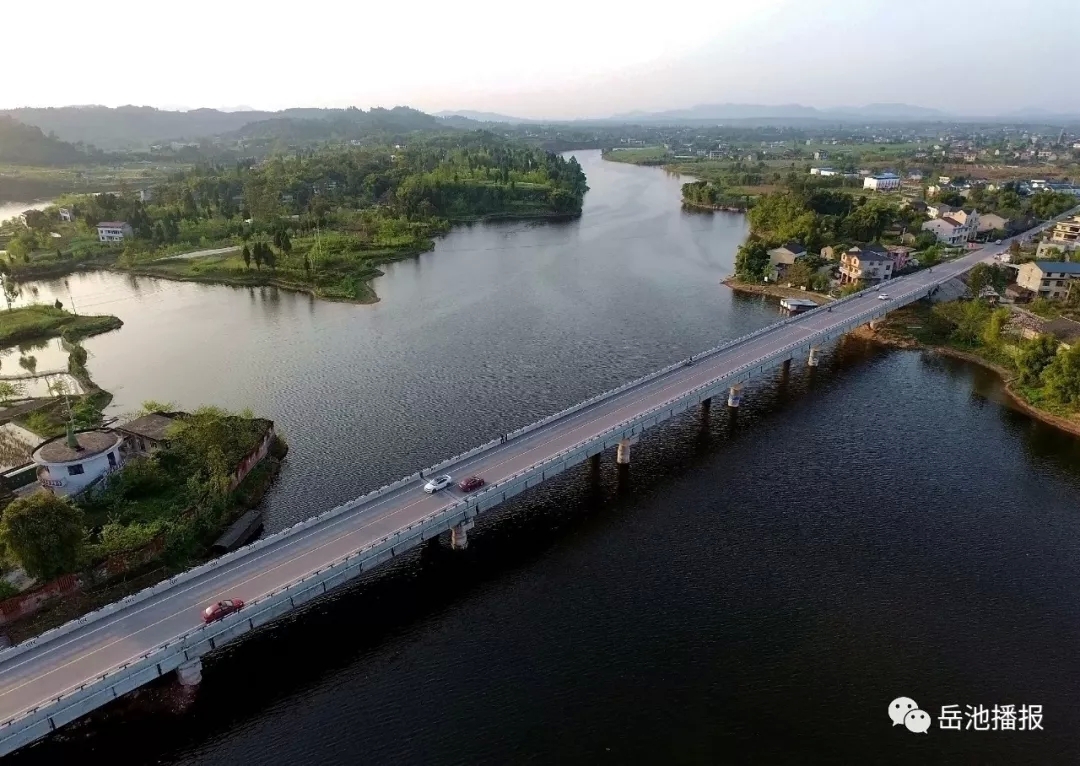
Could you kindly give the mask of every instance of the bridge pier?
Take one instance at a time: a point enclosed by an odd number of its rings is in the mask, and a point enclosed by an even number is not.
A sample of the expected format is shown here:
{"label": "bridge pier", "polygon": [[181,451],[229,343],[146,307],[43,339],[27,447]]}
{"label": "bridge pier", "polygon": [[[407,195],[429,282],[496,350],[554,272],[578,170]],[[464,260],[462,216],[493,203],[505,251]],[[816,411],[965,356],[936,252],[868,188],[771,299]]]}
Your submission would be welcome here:
{"label": "bridge pier", "polygon": [[807,362],[808,366],[815,367],[819,365],[818,352],[818,346],[811,346]]}
{"label": "bridge pier", "polygon": [[711,412],[711,408],[712,397],[705,399],[701,402],[701,413],[706,416]]}
{"label": "bridge pier", "polygon": [[196,659],[184,663],[177,667],[176,672],[177,677],[181,685],[189,687],[198,685],[201,681],[201,676],[202,666],[201,659]]}
{"label": "bridge pier", "polygon": [[782,371],[785,375],[790,372],[791,364],[791,358],[787,358],[782,364]]}
{"label": "bridge pier", "polygon": [[475,526],[475,522],[470,519],[459,524],[451,529],[451,547],[455,550],[464,550],[468,544],[468,538],[467,533]]}
{"label": "bridge pier", "polygon": [[732,409],[736,409],[740,406],[742,393],[741,386],[730,386],[727,404],[727,406]]}
{"label": "bridge pier", "polygon": [[618,443],[617,454],[617,465],[630,465],[630,451],[632,443],[630,439],[623,439]]}
{"label": "bridge pier", "polygon": [[591,456],[589,460],[590,460],[590,468],[594,471],[598,471],[601,466],[601,457],[600,452],[596,454]]}

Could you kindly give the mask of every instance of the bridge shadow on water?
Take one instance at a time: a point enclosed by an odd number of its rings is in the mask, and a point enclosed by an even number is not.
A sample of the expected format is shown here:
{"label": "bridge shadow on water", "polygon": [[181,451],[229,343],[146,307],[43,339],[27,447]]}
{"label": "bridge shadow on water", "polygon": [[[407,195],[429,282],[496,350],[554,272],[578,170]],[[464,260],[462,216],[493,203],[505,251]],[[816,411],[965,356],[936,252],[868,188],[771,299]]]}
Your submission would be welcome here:
{"label": "bridge shadow on water", "polygon": [[631,466],[616,466],[613,450],[603,455],[599,467],[589,461],[479,518],[466,551],[452,551],[444,538],[433,541],[205,659],[202,684],[177,713],[178,685],[169,676],[43,742],[7,758],[13,764],[70,762],[89,750],[106,755],[110,764],[138,764],[172,759],[252,720],[295,697],[319,692],[346,684],[362,683],[371,662],[395,663],[402,653],[385,648],[420,640],[450,616],[456,604],[496,588],[504,578],[525,578],[534,563],[564,547],[578,546],[610,533],[613,525],[634,525],[636,509],[673,482],[725,458],[737,471],[740,442],[758,430],[783,428],[785,417],[813,404],[822,390],[844,385],[844,377],[890,353],[877,346],[847,339],[824,350],[817,368],[807,368],[805,359],[792,360],[790,371],[779,370],[745,389],[741,407],[733,412],[719,395],[708,410],[697,408],[646,433],[633,449]]}

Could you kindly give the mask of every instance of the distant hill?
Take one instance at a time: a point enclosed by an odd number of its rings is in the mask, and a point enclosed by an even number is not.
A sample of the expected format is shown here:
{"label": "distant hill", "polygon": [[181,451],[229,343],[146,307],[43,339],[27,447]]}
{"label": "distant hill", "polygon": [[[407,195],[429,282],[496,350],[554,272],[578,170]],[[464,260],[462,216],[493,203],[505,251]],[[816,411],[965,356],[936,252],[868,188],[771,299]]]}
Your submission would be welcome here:
{"label": "distant hill", "polygon": [[945,118],[946,114],[938,110],[902,104],[873,104],[861,107],[846,107],[822,109],[795,104],[778,105],[733,104],[732,103],[699,105],[689,108],[654,112],[632,112],[613,116],[608,120],[614,122],[710,122],[730,120],[734,121],[775,119],[784,121],[799,120],[857,120],[861,119],[890,120],[929,120]]}
{"label": "distant hill", "polygon": [[292,142],[357,139],[377,133],[405,134],[418,130],[432,130],[449,129],[440,120],[428,114],[406,107],[396,107],[391,110],[374,108],[367,112],[354,108],[339,110],[286,110],[278,116],[251,122],[225,135],[232,138],[257,139],[274,139]]}
{"label": "distant hill", "polygon": [[[213,109],[198,109],[187,111],[169,111],[148,107],[127,106],[116,108],[97,106],[73,106],[54,108],[25,108],[0,111],[0,116],[8,116],[70,142],[82,141],[106,149],[143,149],[152,144],[172,140],[193,140],[223,135],[278,137],[288,140],[351,137],[359,130],[408,131],[422,129],[436,129],[442,125],[435,117],[406,107],[370,110],[297,108],[274,112],[249,110],[241,111],[225,111]],[[322,121],[323,125],[303,125],[303,121]]]}
{"label": "distant hill", "polygon": [[46,166],[69,165],[101,161],[108,158],[103,152],[93,146],[76,146],[72,144],[44,134],[40,128],[24,124],[7,116],[0,115],[0,162],[21,165]]}
{"label": "distant hill", "polygon": [[458,117],[480,122],[488,122],[512,124],[531,123],[544,122],[536,120],[514,117],[496,113],[470,110],[447,110],[435,113],[435,117],[448,118]]}

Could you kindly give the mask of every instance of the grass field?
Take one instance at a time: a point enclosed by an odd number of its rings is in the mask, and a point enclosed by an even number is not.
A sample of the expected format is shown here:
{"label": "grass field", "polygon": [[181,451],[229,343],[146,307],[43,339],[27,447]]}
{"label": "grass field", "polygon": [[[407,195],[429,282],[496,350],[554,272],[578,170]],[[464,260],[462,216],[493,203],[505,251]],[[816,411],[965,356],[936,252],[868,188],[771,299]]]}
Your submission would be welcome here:
{"label": "grass field", "polygon": [[0,346],[5,348],[19,343],[61,336],[69,340],[76,340],[116,329],[122,326],[122,322],[116,316],[102,315],[78,316],[52,306],[37,305],[23,307],[0,311]]}

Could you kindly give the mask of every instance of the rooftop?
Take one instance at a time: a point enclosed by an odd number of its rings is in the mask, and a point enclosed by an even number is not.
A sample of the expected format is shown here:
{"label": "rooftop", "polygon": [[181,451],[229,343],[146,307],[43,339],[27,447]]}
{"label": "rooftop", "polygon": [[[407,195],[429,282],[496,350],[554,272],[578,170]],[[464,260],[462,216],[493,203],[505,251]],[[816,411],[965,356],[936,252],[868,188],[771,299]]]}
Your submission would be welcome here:
{"label": "rooftop", "polygon": [[97,224],[96,225],[97,228],[123,228],[128,226],[127,222],[119,221],[104,221]]}
{"label": "rooftop", "polygon": [[1080,274],[1080,262],[1034,261],[1035,265],[1042,271],[1047,272],[1060,272],[1070,274]]}
{"label": "rooftop", "polygon": [[116,430],[126,433],[129,433],[155,441],[161,441],[165,439],[167,429],[174,424],[175,419],[169,414],[155,412],[142,416],[122,425],[116,426]]}
{"label": "rooftop", "polygon": [[74,449],[67,444],[67,435],[59,436],[43,443],[35,451],[33,455],[35,462],[54,463],[64,463],[84,460],[95,455],[105,452],[122,440],[122,436],[112,431],[100,430],[79,431],[74,435],[80,449]]}

